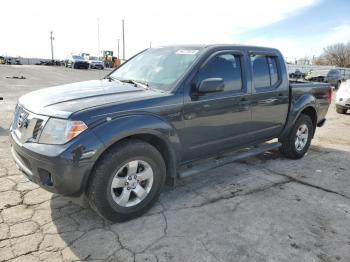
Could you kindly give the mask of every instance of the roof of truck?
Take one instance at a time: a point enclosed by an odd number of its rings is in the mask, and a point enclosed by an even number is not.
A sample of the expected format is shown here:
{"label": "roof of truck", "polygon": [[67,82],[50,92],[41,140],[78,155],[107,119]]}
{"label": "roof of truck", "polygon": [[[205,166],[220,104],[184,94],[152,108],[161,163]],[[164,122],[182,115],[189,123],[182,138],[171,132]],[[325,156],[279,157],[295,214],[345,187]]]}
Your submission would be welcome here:
{"label": "roof of truck", "polygon": [[180,45],[170,45],[158,46],[160,47],[164,47],[183,48],[191,48],[202,49],[207,48],[209,49],[214,48],[233,47],[241,48],[254,49],[273,50],[278,50],[275,48],[260,46],[249,45],[239,44],[182,44],[184,45],[178,44]]}

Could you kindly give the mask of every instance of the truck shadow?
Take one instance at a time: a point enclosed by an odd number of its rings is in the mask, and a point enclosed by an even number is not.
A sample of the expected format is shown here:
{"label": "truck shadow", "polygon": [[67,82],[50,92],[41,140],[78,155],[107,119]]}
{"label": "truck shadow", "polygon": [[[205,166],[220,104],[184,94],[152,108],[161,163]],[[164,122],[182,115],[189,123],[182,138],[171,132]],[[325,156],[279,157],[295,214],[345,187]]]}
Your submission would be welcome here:
{"label": "truck shadow", "polygon": [[[239,162],[231,164],[209,171],[204,174],[182,180],[174,188],[166,187],[156,205],[146,214],[141,217],[127,222],[114,224],[100,217],[90,209],[81,207],[60,196],[54,195],[51,200],[51,214],[57,236],[61,241],[50,243],[52,249],[62,250],[63,260],[87,260],[134,261],[135,253],[143,254],[161,239],[166,238],[166,231],[170,225],[171,221],[176,221],[170,217],[184,210],[203,207],[214,203],[219,205],[221,200],[228,200],[237,201],[244,198],[248,201],[257,193],[287,183],[296,183],[300,180],[304,186],[310,184],[350,197],[350,177],[345,174],[350,168],[350,152],[317,146],[311,146],[308,154],[302,159],[296,161],[283,158],[277,150]],[[176,250],[165,246],[166,252],[170,252],[172,256],[176,256]],[[139,243],[133,234],[133,230],[138,230]],[[183,231],[181,222],[177,222],[178,230]],[[156,235],[160,226],[160,235]]]}

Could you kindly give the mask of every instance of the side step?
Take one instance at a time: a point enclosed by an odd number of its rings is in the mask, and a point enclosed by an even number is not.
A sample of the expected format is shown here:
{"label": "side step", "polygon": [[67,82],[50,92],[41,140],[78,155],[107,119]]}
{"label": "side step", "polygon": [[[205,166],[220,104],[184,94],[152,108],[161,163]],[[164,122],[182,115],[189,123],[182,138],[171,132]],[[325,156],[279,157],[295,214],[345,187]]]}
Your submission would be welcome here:
{"label": "side step", "polygon": [[180,178],[184,178],[206,171],[219,167],[232,162],[242,160],[254,156],[261,154],[267,151],[279,148],[282,144],[278,142],[273,143],[265,143],[252,147],[245,148],[225,154],[219,157],[206,159],[205,161],[197,161],[197,163],[192,163],[189,165],[185,166],[179,170],[178,177]]}

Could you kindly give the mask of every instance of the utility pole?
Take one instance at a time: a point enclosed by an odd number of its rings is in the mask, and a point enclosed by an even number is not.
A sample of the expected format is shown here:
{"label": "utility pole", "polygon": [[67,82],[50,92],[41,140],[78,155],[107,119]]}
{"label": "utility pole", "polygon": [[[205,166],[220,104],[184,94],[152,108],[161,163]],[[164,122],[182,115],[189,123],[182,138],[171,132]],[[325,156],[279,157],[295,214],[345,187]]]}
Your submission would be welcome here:
{"label": "utility pole", "polygon": [[97,18],[97,36],[98,40],[97,38],[98,42],[98,61],[100,58],[100,54],[101,56],[100,51],[100,37],[99,22],[99,18]]}
{"label": "utility pole", "polygon": [[120,50],[119,45],[120,39],[117,39],[117,55],[118,59],[120,59],[120,55],[119,50]]}
{"label": "utility pole", "polygon": [[53,31],[50,31],[50,35],[51,47],[51,54],[52,62],[54,59],[54,55],[53,42],[54,38],[53,35]]}
{"label": "utility pole", "polygon": [[122,19],[122,34],[123,48],[123,59],[125,62],[125,39],[124,24],[124,19]]}
{"label": "utility pole", "polygon": [[152,42],[150,40],[150,46],[148,47],[152,48]]}

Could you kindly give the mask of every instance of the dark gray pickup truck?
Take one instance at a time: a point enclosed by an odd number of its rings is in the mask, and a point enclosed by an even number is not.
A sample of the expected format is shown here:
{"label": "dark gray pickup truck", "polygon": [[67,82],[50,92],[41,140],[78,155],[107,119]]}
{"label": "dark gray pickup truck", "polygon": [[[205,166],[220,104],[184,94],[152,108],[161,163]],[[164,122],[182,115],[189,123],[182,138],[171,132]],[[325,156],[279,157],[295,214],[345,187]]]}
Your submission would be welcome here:
{"label": "dark gray pickup truck", "polygon": [[13,158],[21,171],[31,180],[51,192],[86,200],[103,217],[113,221],[120,221],[140,215],[149,209],[158,197],[165,182],[174,183],[178,179],[269,150],[278,148],[285,157],[296,159],[301,158],[309,148],[317,126],[322,126],[332,97],[332,90],[329,84],[304,82],[298,83],[289,82],[284,60],[279,50],[252,46],[226,45],[211,45],[207,46],[173,46],[148,49],[138,54],[101,80],[82,82],[38,90],[21,97],[16,108],[10,134]]}

